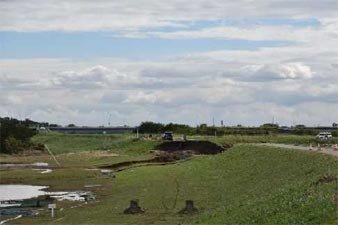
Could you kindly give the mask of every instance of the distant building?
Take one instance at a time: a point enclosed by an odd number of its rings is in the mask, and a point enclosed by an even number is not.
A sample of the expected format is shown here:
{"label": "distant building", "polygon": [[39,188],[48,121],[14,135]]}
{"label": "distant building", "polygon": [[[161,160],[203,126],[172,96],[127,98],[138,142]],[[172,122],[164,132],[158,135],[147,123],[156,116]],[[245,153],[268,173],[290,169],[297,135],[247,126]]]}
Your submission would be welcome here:
{"label": "distant building", "polygon": [[130,133],[137,129],[133,127],[50,127],[49,130],[52,131],[68,134],[115,134]]}

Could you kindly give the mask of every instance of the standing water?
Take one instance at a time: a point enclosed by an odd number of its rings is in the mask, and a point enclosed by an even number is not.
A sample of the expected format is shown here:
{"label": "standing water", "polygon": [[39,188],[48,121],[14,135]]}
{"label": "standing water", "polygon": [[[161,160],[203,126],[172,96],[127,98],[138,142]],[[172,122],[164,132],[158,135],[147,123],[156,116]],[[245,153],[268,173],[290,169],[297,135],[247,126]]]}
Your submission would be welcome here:
{"label": "standing water", "polygon": [[41,195],[44,195],[45,193],[44,189],[48,188],[48,186],[43,186],[23,185],[0,185],[0,201],[15,200],[29,199],[32,198],[37,197]]}

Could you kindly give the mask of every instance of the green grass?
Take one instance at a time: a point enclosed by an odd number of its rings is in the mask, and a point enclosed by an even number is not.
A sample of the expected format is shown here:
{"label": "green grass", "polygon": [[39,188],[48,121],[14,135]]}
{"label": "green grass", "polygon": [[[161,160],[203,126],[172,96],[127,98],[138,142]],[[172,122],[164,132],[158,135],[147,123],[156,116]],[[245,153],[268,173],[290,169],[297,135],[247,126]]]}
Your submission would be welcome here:
{"label": "green grass", "polygon": [[151,141],[138,141],[134,139],[135,135],[129,134],[99,135],[101,134],[95,135],[91,134],[91,135],[65,134],[52,133],[50,134],[40,134],[33,137],[32,140],[35,143],[39,143],[46,144],[52,152],[57,154],[62,153],[86,151],[101,150],[111,150],[115,153],[120,153],[139,154],[150,149],[155,143]]}
{"label": "green grass", "polygon": [[[39,143],[46,144],[51,151],[55,154],[57,159],[61,164],[62,166],[71,167],[88,167],[102,164],[123,162],[124,161],[149,159],[154,155],[150,152],[158,142],[155,141],[135,139],[135,135],[131,134],[98,135],[83,135],[69,134],[51,133],[49,134],[40,134],[33,137],[32,140],[35,143]],[[0,162],[19,162],[23,163],[40,162],[46,162],[55,167],[56,165],[52,158],[47,154],[28,156],[5,156],[1,157]]]}
{"label": "green grass", "polygon": [[[245,143],[281,143],[285,144],[306,145],[320,143],[325,144],[326,142],[321,142],[316,139],[315,136],[305,135],[299,135],[279,134],[274,134],[270,135],[228,135],[215,137],[213,136],[193,136],[190,138],[195,139],[201,139],[205,140],[206,139],[212,141],[217,142],[221,144],[226,143],[230,144]],[[328,143],[332,144],[334,143],[338,143],[338,138],[336,137],[335,137],[330,141]]]}
{"label": "green grass", "polygon": [[[337,176],[338,166],[336,158],[330,156],[308,152],[301,152],[267,147],[246,145],[237,145],[231,150],[218,155],[196,157],[192,160],[179,164],[164,166],[152,166],[136,168],[120,172],[116,179],[106,178],[95,171],[88,171],[72,169],[60,170],[50,174],[38,174],[31,171],[1,171],[1,183],[24,183],[50,185],[56,190],[61,190],[65,188],[81,189],[83,184],[94,183],[104,185],[95,191],[99,202],[86,205],[79,208],[70,209],[68,203],[57,203],[59,207],[65,207],[64,211],[57,211],[57,218],[53,221],[46,210],[36,217],[27,217],[17,220],[17,224],[138,224],[187,224],[272,225],[303,225],[334,224],[338,221],[335,217],[335,204],[333,199],[337,183],[313,185],[319,178],[328,174]],[[147,212],[143,215],[123,215],[122,211],[128,206],[130,200],[135,198],[140,199],[140,204]],[[192,216],[180,216],[176,213],[182,208],[186,199],[192,199],[200,210],[199,214]],[[177,204],[173,205],[177,196]]]}
{"label": "green grass", "polygon": [[[46,144],[52,152],[56,154],[73,152],[103,150],[109,150],[118,154],[139,155],[147,152],[154,147],[158,143],[155,141],[144,141],[136,140],[134,134],[125,134],[103,135],[100,134],[96,135],[88,135],[66,134],[52,133],[50,134],[40,134],[33,137],[32,140],[35,143],[41,143]],[[209,136],[191,136],[190,139],[200,139],[213,141],[222,144],[227,143],[231,144],[244,143],[278,143],[302,145],[314,144],[318,142],[314,136],[304,135],[275,135],[229,135],[217,137]],[[338,138],[333,138],[330,143],[338,143]]]}

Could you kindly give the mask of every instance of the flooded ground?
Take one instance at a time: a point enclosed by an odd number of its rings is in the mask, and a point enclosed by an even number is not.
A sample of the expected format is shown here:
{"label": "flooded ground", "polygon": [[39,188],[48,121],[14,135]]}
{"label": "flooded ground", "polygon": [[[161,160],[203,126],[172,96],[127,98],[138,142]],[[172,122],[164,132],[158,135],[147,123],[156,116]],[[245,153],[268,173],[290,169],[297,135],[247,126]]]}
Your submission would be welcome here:
{"label": "flooded ground", "polygon": [[20,200],[33,198],[42,195],[46,194],[47,193],[43,190],[49,187],[47,186],[43,186],[23,185],[0,185],[0,207],[2,207],[2,203],[3,201],[14,200]]}
{"label": "flooded ground", "polygon": [[[48,204],[55,203],[55,201],[75,201],[84,202],[86,205],[88,201],[95,200],[94,194],[90,191],[57,192],[47,192],[48,186],[23,185],[17,184],[7,184],[3,185],[0,185],[0,225],[5,224],[12,220],[20,218],[23,216],[29,216],[38,215],[40,210],[47,207]],[[77,205],[71,207],[71,208],[79,206]]]}
{"label": "flooded ground", "polygon": [[38,162],[29,164],[21,163],[0,163],[0,170],[17,169],[24,169],[28,168],[35,169],[46,169],[50,166],[49,165],[48,163],[41,162]]}
{"label": "flooded ground", "polygon": [[29,164],[21,163],[0,163],[0,170],[7,170],[24,169],[31,169],[38,172],[42,174],[50,173],[54,170],[50,169],[50,168],[48,163],[41,162],[38,162]]}
{"label": "flooded ground", "polygon": [[45,190],[49,187],[47,186],[22,185],[0,185],[0,208],[9,207],[20,207],[25,199],[29,199],[36,198],[40,196],[48,196],[52,198],[60,201],[64,200],[73,201],[86,201],[95,199],[93,194],[89,191],[83,191],[61,192],[48,192]]}

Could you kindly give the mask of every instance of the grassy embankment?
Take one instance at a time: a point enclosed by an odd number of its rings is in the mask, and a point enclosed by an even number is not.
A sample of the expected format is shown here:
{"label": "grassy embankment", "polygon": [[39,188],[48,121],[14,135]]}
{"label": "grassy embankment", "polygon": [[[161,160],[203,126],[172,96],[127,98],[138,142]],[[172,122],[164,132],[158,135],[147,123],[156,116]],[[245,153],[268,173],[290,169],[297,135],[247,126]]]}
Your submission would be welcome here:
{"label": "grassy embankment", "polygon": [[[76,135],[72,134],[68,135],[55,133],[35,135],[32,139],[33,142],[46,144],[56,157],[63,167],[87,167],[110,163],[116,163],[125,161],[149,159],[154,155],[148,152],[158,143],[155,140],[143,141],[135,139],[135,134],[93,135]],[[192,136],[187,138],[194,139],[209,140],[220,144],[229,143],[227,144],[248,143],[280,143],[302,145],[316,144],[317,142],[314,136],[302,135],[228,135],[219,137],[207,136]],[[23,163],[40,162],[47,162],[56,167],[54,160],[47,154],[30,156],[19,156],[17,157],[1,155],[0,162],[19,162]],[[333,138],[330,143],[338,143],[338,138]],[[178,135],[176,138],[180,138]]]}
{"label": "grassy embankment", "polygon": [[312,144],[314,145],[319,143],[322,144],[338,144],[338,137],[333,138],[327,142],[323,141],[319,141],[315,136],[307,135],[299,135],[279,134],[274,134],[270,135],[234,135],[216,136],[218,137],[210,136],[193,136],[190,138],[197,139],[201,139],[205,140],[205,139],[216,142],[221,144],[224,143],[234,144],[241,143],[278,143],[285,144],[304,145],[308,145]]}
{"label": "grassy embankment", "polygon": [[[152,154],[148,152],[156,145],[156,141],[144,141],[136,140],[132,134],[118,135],[75,135],[73,134],[69,135],[54,133],[49,134],[42,134],[34,136],[31,140],[35,143],[39,143],[46,144],[51,151],[63,167],[88,167],[108,163],[115,163],[132,160],[139,160],[151,158]],[[0,162],[18,162],[22,163],[43,162],[50,163],[51,166],[56,166],[55,162],[46,151],[46,154],[28,155],[20,155],[14,156],[2,155]]]}
{"label": "grassy embankment", "polygon": [[[57,170],[49,174],[40,174],[29,171],[11,171],[1,172],[1,182],[22,183],[50,185],[54,190],[73,189],[83,189],[83,184],[101,184],[102,187],[95,188],[98,202],[71,209],[69,203],[58,203],[58,207],[64,207],[64,211],[57,211],[57,216],[53,221],[46,210],[37,217],[27,217],[17,220],[16,224],[145,224],[226,224],[233,225],[238,224],[301,225],[336,224],[334,195],[337,183],[314,183],[325,175],[337,176],[338,166],[336,158],[320,154],[248,145],[238,145],[231,150],[218,155],[196,157],[190,161],[174,165],[141,167],[124,171],[117,174],[117,178],[113,179],[104,177],[96,171],[88,171],[76,169]],[[129,205],[129,199],[139,198],[141,206],[147,211],[144,215],[123,215],[122,211]],[[192,199],[201,212],[193,216],[180,216],[176,213],[182,208],[186,199]],[[144,147],[142,142],[138,142],[142,153]]]}

